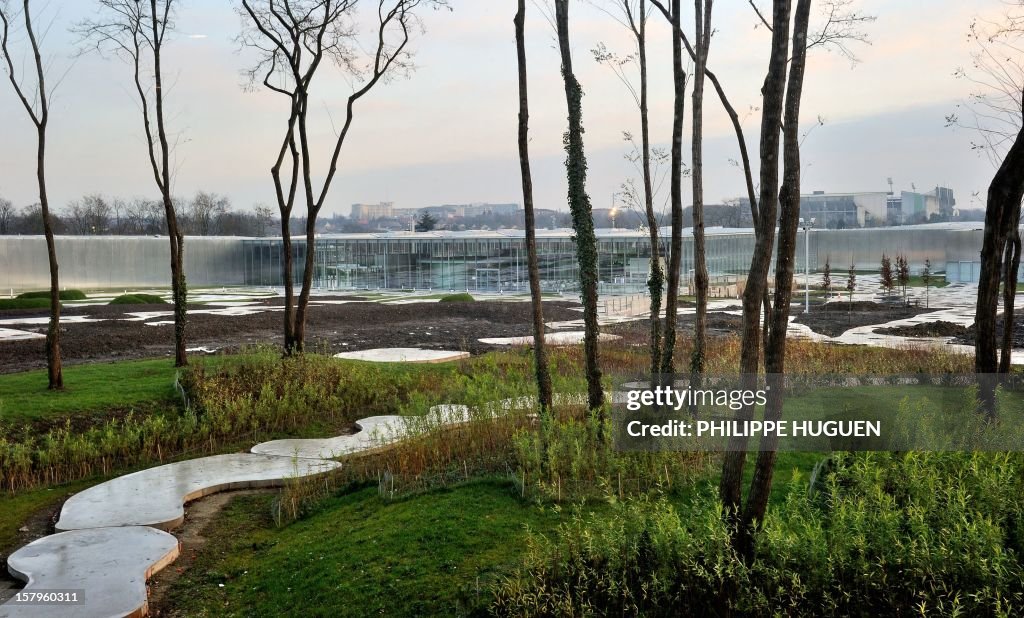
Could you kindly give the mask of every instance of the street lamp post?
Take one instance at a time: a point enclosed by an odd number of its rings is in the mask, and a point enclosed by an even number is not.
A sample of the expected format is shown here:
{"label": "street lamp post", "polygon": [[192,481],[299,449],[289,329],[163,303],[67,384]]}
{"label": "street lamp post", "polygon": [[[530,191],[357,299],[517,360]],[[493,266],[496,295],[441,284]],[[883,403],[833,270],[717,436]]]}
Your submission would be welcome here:
{"label": "street lamp post", "polygon": [[805,314],[809,314],[810,310],[809,297],[809,283],[810,279],[809,262],[809,232],[815,222],[814,217],[807,220],[800,218],[799,223],[804,232],[805,238]]}

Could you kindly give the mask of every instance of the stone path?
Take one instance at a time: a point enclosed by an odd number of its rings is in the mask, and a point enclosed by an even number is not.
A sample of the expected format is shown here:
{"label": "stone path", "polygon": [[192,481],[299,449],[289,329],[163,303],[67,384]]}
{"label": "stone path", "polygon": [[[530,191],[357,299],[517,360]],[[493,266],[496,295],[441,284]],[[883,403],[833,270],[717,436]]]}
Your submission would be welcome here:
{"label": "stone path", "polygon": [[146,582],[152,575],[171,563],[179,556],[178,540],[171,534],[152,528],[136,527],[110,527],[64,532],[39,539],[15,552],[8,560],[8,570],[16,577],[28,582],[23,592],[30,593],[35,590],[74,592],[80,597],[77,604],[34,604],[10,602],[0,607],[0,616],[12,618],[47,616],[60,616],[64,618],[88,618],[142,615],[148,613]]}
{"label": "stone path", "polygon": [[[289,478],[320,474],[340,467],[340,463],[319,457],[352,453],[405,436],[402,417],[371,417],[357,421],[358,433],[326,440],[281,440],[255,445],[253,452],[213,456],[163,465],[119,477],[76,494],[64,504],[56,528],[62,532],[39,539],[15,551],[8,559],[8,569],[13,576],[25,582],[24,594],[46,590],[78,590],[85,600],[79,605],[46,605],[14,603],[15,598],[0,606],[0,618],[35,616],[101,617],[140,616],[147,612],[146,579],[178,558],[178,539],[160,529],[172,529],[183,521],[185,503],[206,495],[231,489],[278,486]],[[468,409],[457,406],[439,406],[432,413],[436,422],[459,422],[468,419]]]}
{"label": "stone path", "polygon": [[[584,343],[585,331],[561,331],[563,332],[546,333],[544,339],[547,344],[556,346],[569,345],[576,345]],[[477,339],[482,343],[493,345],[499,345],[532,346],[534,343],[534,336],[523,336],[521,337],[483,338]],[[621,339],[621,336],[604,333],[600,333],[598,337],[599,341],[609,341]]]}
{"label": "stone path", "polygon": [[435,350],[416,348],[378,348],[374,349],[334,354],[335,358],[351,360],[357,360],[371,362],[437,363],[464,359],[471,357],[468,352],[459,351]]}

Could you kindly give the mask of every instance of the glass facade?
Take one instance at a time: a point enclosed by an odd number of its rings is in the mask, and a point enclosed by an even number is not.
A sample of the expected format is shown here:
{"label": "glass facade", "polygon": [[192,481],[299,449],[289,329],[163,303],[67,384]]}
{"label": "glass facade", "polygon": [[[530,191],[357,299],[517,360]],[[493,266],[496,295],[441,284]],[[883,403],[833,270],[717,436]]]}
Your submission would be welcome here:
{"label": "glass facade", "polygon": [[[505,232],[466,233],[376,234],[325,236],[317,239],[314,260],[314,287],[321,289],[383,289],[524,292],[529,289],[525,241],[522,230]],[[645,291],[651,256],[649,237],[637,231],[601,230],[598,239],[600,291],[611,293],[631,293]],[[553,293],[578,289],[578,269],[572,237],[566,231],[543,231],[538,233],[537,244],[542,289]],[[747,231],[737,230],[731,233],[717,232],[707,234],[707,258],[709,273],[714,276],[746,274],[753,250],[753,235]],[[281,243],[279,239],[245,239],[246,285],[281,286]],[[684,280],[693,269],[693,238],[686,235],[680,273]],[[306,248],[304,241],[294,243],[295,277],[300,277]],[[663,261],[668,252],[667,229],[661,237],[661,253]],[[798,263],[803,267],[802,251]]]}

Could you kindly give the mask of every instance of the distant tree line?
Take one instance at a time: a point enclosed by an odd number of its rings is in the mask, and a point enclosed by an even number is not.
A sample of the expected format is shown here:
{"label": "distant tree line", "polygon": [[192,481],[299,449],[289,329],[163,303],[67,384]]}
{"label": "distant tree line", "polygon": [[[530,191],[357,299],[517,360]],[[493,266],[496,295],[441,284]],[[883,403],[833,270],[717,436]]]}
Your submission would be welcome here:
{"label": "distant tree line", "polygon": [[[99,194],[89,194],[70,202],[62,208],[50,212],[54,233],[63,235],[166,235],[168,231],[164,206],[159,199],[137,198],[130,199],[112,198]],[[245,236],[260,237],[277,234],[279,220],[272,208],[259,204],[250,210],[235,209],[228,198],[220,194],[201,191],[189,199],[175,198],[179,226],[186,236]],[[17,207],[9,200],[0,197],[0,235],[38,235],[43,233],[43,220],[39,203]]]}

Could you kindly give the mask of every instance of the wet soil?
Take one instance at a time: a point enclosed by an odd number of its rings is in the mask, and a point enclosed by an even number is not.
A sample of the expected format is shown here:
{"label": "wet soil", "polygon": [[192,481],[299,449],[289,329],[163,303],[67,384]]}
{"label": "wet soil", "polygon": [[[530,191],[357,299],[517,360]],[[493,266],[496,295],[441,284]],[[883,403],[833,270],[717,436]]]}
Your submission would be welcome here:
{"label": "wet soil", "polygon": [[852,328],[877,324],[913,317],[921,314],[939,310],[939,308],[926,308],[918,306],[909,306],[902,304],[885,304],[866,301],[838,301],[812,306],[810,314],[804,313],[803,306],[793,307],[792,314],[796,323],[807,325],[814,332],[832,337],[838,336]]}
{"label": "wet soil", "polygon": [[962,336],[968,332],[968,328],[962,325],[946,321],[941,320],[937,321],[912,325],[880,329],[874,331],[880,334],[908,337],[945,337]]}
{"label": "wet soil", "polygon": [[[1024,315],[1015,315],[1013,335],[1013,348],[1024,348]],[[974,325],[968,328],[959,336],[953,342],[968,345],[974,345],[976,329]],[[996,321],[997,345],[1002,341],[1002,333],[1004,326],[1004,314],[999,314]]]}
{"label": "wet soil", "polygon": [[[525,336],[531,334],[531,304],[527,302],[481,301],[460,303],[427,302],[393,305],[369,302],[347,297],[318,297],[313,300],[347,300],[346,304],[311,304],[307,316],[306,338],[307,348],[332,353],[382,347],[418,347],[432,349],[451,349],[480,353],[494,348],[477,340],[484,337]],[[63,324],[61,345],[65,364],[172,356],[174,329],[172,324],[149,325],[142,321],[127,321],[128,312],[171,311],[170,304],[150,305],[76,307],[66,309],[62,315],[84,315],[107,320],[98,322]],[[270,299],[255,306],[265,310],[255,315],[228,316],[191,313],[187,333],[188,347],[230,351],[257,344],[282,344],[283,316],[281,299]],[[45,340],[37,339],[24,341],[0,341],[0,373],[10,373],[45,367]],[[544,302],[545,321],[581,320],[582,314],[571,301]],[[47,317],[46,310],[0,311],[0,319],[20,317]],[[7,326],[15,329],[46,333],[46,324]],[[211,305],[189,307],[192,312],[220,308]],[[146,322],[173,320],[167,316],[152,318]]]}

